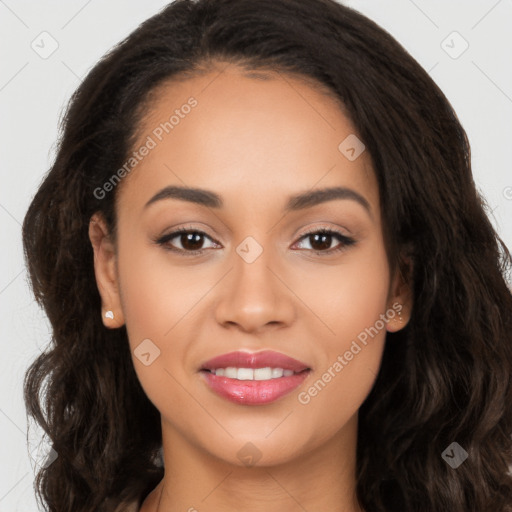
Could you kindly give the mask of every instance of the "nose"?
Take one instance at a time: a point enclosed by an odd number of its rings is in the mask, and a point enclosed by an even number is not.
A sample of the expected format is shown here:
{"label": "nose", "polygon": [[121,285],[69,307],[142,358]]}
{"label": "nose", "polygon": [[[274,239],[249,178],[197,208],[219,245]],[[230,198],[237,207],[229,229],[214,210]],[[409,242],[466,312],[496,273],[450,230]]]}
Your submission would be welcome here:
{"label": "nose", "polygon": [[237,328],[247,333],[279,328],[289,325],[293,322],[295,314],[293,286],[280,276],[280,267],[271,256],[271,251],[264,249],[254,261],[237,253],[233,257],[233,268],[219,285],[220,297],[216,305],[215,317],[218,323],[227,328]]}

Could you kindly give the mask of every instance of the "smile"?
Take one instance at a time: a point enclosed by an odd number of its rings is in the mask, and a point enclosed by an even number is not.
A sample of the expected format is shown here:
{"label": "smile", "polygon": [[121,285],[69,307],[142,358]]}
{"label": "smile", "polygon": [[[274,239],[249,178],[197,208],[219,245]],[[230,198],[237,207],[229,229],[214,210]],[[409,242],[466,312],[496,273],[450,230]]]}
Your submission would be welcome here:
{"label": "smile", "polygon": [[299,361],[280,353],[272,351],[266,351],[253,353],[238,351],[216,357],[201,365],[200,372],[210,390],[222,397],[237,404],[248,405],[263,405],[273,402],[286,395],[298,387],[311,372],[311,368]]}
{"label": "smile", "polygon": [[293,370],[278,368],[264,367],[266,368],[244,368],[229,367],[225,368],[212,369],[211,372],[218,376],[223,376],[239,380],[267,380],[291,376],[295,373]]}

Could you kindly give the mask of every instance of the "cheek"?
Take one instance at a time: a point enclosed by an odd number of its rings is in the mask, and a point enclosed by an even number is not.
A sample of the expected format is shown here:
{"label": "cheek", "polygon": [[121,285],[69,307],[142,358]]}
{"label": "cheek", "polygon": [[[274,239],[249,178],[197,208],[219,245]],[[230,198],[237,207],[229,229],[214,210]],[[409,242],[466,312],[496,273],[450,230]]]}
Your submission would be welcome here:
{"label": "cheek", "polygon": [[298,283],[299,295],[321,321],[319,332],[328,343],[329,352],[340,350],[367,328],[373,326],[386,311],[390,281],[387,257],[381,239],[366,239],[363,247],[346,253],[341,263],[333,266],[318,267],[314,272],[304,272],[304,276]]}
{"label": "cheek", "polygon": [[320,363],[313,378],[297,398],[302,407],[310,412],[304,416],[306,423],[315,418],[316,423],[320,417],[324,436],[331,435],[338,425],[342,425],[356,412],[372,388],[379,370],[386,337],[386,322],[381,318],[386,317],[389,283],[389,269],[384,248],[379,244],[367,244],[365,250],[346,258],[343,265],[338,267],[335,273],[327,274],[317,282],[316,293],[308,295],[313,304],[312,309],[319,312],[319,316],[326,327],[321,338],[323,352]]}
{"label": "cheek", "polygon": [[186,268],[171,262],[171,258],[164,251],[145,246],[139,241],[126,235],[119,239],[119,250],[118,269],[124,317],[135,370],[142,386],[148,397],[160,411],[169,411],[186,409],[190,401],[179,384],[190,378],[191,364],[187,357],[190,341],[200,338],[201,320],[200,315],[204,315],[202,298],[214,286],[219,277],[212,275],[211,268]]}
{"label": "cheek", "polygon": [[369,391],[379,367],[386,336],[386,315],[389,286],[389,268],[383,244],[369,244],[366,251],[361,251],[354,260],[353,265],[347,266],[347,271],[341,279],[342,292],[336,302],[338,314],[332,319],[338,342],[330,343],[329,352],[331,357],[330,364],[341,355],[343,368],[339,373],[345,375],[340,381],[349,381],[350,385],[342,385],[347,391],[347,397],[352,393],[360,399],[361,395]]}
{"label": "cheek", "polygon": [[118,268],[121,287],[122,305],[130,341],[134,344],[138,339],[151,338],[165,340],[172,336],[174,327],[189,316],[205,291],[213,285],[212,276],[197,267],[193,270],[178,266],[163,249],[152,247],[137,240],[127,237],[119,242],[119,255]]}
{"label": "cheek", "polygon": [[297,397],[299,411],[296,417],[300,417],[301,430],[309,435],[305,444],[312,448],[320,445],[334,436],[355,416],[374,385],[384,345],[385,333],[375,337],[366,347],[357,341],[333,354],[330,364],[320,370]]}
{"label": "cheek", "polygon": [[385,344],[386,333],[385,324],[378,318],[383,311],[375,304],[375,311],[369,308],[362,314],[351,316],[345,315],[346,320],[342,320],[333,325],[337,334],[332,340],[325,336],[325,357],[305,386],[297,395],[298,407],[303,409],[301,413],[301,429],[312,434],[308,444],[318,445],[332,436],[355,415],[370,392],[378,374]]}

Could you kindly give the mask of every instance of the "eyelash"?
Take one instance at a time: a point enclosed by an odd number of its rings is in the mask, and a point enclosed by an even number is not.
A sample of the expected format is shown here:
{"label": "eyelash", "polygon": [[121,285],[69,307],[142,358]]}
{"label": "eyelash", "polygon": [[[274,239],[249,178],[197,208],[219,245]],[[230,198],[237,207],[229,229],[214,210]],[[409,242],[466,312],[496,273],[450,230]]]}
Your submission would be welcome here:
{"label": "eyelash", "polygon": [[[203,235],[216,243],[211,237],[202,231],[186,227],[178,229],[153,241],[168,251],[178,253],[188,257],[199,255],[208,249],[203,249],[192,251],[188,251],[172,247],[167,243],[171,240],[184,233],[193,233]],[[300,236],[299,241],[313,234],[320,234],[335,235],[341,243],[337,248],[320,251],[311,250],[314,254],[322,256],[335,254],[348,248],[356,243],[355,239],[348,237],[336,230],[321,228],[307,231]]]}

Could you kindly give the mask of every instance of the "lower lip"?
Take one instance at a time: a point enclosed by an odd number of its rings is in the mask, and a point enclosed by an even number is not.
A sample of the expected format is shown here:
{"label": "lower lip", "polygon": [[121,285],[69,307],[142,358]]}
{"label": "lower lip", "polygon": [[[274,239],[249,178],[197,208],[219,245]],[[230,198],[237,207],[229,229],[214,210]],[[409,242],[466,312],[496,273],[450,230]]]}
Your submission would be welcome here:
{"label": "lower lip", "polygon": [[238,380],[222,376],[218,376],[208,371],[201,371],[210,389],[222,397],[238,404],[249,405],[261,405],[273,402],[297,388],[304,380],[311,371],[307,370],[288,377],[257,381],[255,380]]}

